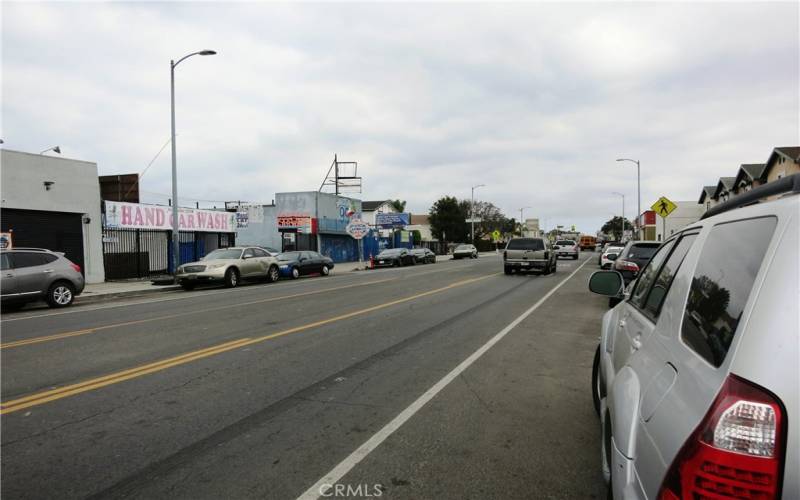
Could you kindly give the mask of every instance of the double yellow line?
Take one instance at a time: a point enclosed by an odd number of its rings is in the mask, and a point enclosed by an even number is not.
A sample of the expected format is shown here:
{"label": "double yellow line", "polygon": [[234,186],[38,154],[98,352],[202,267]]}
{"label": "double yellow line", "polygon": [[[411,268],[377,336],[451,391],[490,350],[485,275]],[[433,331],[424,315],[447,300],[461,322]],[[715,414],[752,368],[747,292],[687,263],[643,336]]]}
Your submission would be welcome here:
{"label": "double yellow line", "polygon": [[97,389],[152,373],[254,344],[370,313],[379,310],[477,282],[499,274],[495,273],[465,280],[442,287],[326,319],[255,338],[244,338],[199,350],[121,371],[75,384],[37,393],[24,397],[3,402],[0,406],[0,414],[6,414]]}
{"label": "double yellow line", "polygon": [[188,311],[131,321],[98,326],[91,328],[14,341],[0,344],[0,349],[7,349],[61,339],[93,333],[104,330],[156,321],[200,313],[204,313],[256,304],[290,299],[356,287],[366,286],[391,281],[398,278],[388,278],[364,283],[358,283],[336,287],[269,298],[220,306],[205,308],[200,311]]}

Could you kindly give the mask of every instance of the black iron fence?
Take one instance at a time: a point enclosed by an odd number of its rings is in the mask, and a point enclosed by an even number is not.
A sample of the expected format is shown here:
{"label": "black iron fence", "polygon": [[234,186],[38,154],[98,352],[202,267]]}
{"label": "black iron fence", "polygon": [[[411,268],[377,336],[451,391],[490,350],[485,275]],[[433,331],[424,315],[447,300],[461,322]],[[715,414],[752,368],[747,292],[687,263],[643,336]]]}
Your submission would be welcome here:
{"label": "black iron fence", "polygon": [[[153,277],[172,273],[172,250],[171,239],[172,235],[170,231],[143,229],[108,229],[103,229],[103,250],[105,274],[107,280],[111,280]],[[214,249],[227,247],[235,245],[235,234],[231,233],[183,232],[179,232],[180,262],[183,263],[198,260]]]}

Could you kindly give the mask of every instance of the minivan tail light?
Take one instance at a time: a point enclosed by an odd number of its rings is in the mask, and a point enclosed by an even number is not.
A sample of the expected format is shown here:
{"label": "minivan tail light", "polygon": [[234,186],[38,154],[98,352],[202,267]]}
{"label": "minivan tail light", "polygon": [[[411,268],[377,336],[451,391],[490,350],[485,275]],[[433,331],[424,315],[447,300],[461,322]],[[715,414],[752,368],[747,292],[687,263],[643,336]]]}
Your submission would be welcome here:
{"label": "minivan tail light", "polygon": [[779,498],[785,454],[785,411],[780,400],[765,389],[734,375],[729,375],[710,409],[699,426],[686,441],[673,462],[661,487],[659,500],[722,498],[741,498],[770,499]]}
{"label": "minivan tail light", "polygon": [[615,269],[623,271],[630,271],[636,273],[639,271],[639,266],[634,262],[626,260],[620,259],[615,262]]}

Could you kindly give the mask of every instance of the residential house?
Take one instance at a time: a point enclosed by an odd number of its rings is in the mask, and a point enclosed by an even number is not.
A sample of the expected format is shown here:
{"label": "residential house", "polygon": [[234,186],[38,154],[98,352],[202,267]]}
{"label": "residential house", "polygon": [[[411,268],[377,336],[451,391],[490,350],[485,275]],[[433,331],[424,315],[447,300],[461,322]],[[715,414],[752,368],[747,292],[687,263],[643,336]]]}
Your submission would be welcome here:
{"label": "residential house", "polygon": [[718,182],[714,192],[713,199],[718,203],[724,202],[732,198],[735,194],[734,189],[736,177],[721,177]]}
{"label": "residential house", "polygon": [[766,176],[764,175],[766,171],[766,164],[743,164],[741,165],[734,182],[734,193],[739,194],[748,191],[765,183],[766,181]]}
{"label": "residential house", "polygon": [[800,145],[793,147],[777,147],[773,149],[766,164],[765,171],[766,182],[771,182],[789,175],[800,173]]}

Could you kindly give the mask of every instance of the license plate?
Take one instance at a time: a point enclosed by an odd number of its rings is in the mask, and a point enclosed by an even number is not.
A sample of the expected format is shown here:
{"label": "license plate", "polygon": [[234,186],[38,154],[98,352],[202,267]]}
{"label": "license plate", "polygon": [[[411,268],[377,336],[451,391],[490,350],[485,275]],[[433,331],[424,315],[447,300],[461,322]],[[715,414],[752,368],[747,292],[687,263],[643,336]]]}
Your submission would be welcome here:
{"label": "license plate", "polygon": [[386,262],[382,260],[381,261],[380,259],[379,264],[383,264]]}

